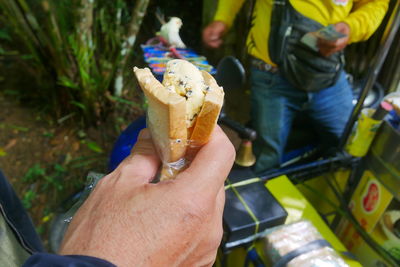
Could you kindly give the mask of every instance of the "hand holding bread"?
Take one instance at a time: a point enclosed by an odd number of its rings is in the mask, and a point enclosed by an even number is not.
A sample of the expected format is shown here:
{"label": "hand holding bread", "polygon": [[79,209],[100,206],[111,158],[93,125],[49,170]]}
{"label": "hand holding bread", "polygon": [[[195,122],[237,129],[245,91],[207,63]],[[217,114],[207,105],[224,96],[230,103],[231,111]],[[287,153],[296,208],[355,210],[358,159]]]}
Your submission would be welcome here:
{"label": "hand holding bread", "polygon": [[147,122],[147,126],[150,130],[155,147],[157,148],[164,166],[161,176],[161,180],[172,178],[187,164],[187,155],[192,153],[207,142],[216,124],[223,103],[224,95],[223,88],[218,86],[214,78],[208,73],[204,71],[199,71],[194,65],[187,61],[179,59],[168,61],[162,84],[157,80],[148,68],[141,69],[135,67],[134,72],[139,84],[143,91],[148,101]]}

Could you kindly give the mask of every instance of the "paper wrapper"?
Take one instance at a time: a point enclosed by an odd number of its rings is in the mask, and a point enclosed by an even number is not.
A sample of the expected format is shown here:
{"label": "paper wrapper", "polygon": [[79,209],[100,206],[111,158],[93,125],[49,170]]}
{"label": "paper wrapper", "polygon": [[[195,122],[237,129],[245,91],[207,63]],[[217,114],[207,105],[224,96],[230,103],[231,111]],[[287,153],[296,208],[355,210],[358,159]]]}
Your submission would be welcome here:
{"label": "paper wrapper", "polygon": [[282,266],[293,267],[325,266],[334,267],[343,267],[348,266],[338,254],[330,246],[320,246],[319,248],[307,249],[308,245],[314,243],[315,244],[326,242],[312,224],[308,221],[301,221],[290,224],[277,227],[268,234],[265,239],[265,247],[264,251],[267,258],[271,259],[275,266],[281,266],[278,264],[283,257],[302,248],[305,252],[295,257],[287,262],[287,265],[282,265]]}

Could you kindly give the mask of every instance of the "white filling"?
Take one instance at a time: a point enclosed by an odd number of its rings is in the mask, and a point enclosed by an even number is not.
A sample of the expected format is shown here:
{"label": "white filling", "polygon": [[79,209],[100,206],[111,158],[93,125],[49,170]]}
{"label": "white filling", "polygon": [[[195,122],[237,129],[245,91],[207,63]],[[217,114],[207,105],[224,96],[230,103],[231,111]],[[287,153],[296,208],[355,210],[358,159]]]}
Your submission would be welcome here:
{"label": "white filling", "polygon": [[200,111],[204,101],[205,94],[209,88],[205,83],[202,75],[200,71],[191,63],[185,60],[175,59],[168,62],[164,75],[163,80],[163,84],[167,90],[175,92],[181,96],[186,98],[186,123],[188,128],[192,127],[198,114]]}

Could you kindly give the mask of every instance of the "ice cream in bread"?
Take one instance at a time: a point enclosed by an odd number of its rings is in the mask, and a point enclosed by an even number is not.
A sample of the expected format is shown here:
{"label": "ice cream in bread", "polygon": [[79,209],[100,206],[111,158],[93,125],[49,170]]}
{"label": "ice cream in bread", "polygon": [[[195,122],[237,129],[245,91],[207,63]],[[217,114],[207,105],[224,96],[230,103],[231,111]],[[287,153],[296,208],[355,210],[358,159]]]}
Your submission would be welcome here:
{"label": "ice cream in bread", "polygon": [[[139,84],[143,91],[148,101],[147,122],[155,145],[159,152],[165,167],[177,166],[184,165],[184,161],[187,151],[194,147],[199,147],[203,145],[208,141],[215,126],[223,103],[224,93],[222,87],[218,86],[214,78],[208,73],[200,70],[191,63],[185,60],[176,59],[168,62],[162,84],[157,80],[148,68],[134,68],[134,72]],[[170,178],[165,176],[162,175],[161,179]],[[171,178],[175,172],[171,172]]]}

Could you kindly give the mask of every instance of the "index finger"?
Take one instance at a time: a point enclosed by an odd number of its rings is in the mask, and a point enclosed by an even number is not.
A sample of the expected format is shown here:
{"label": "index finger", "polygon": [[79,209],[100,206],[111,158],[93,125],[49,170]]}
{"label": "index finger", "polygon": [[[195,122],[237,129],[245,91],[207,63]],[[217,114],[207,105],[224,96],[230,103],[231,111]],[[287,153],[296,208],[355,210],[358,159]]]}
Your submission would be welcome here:
{"label": "index finger", "polygon": [[318,38],[317,41],[317,45],[320,49],[322,47],[329,48],[333,48],[337,46],[337,40],[333,41],[328,40],[320,38]]}
{"label": "index finger", "polygon": [[235,150],[231,142],[219,126],[216,126],[209,142],[201,148],[195,157],[189,168],[184,171],[177,176],[176,181],[178,183],[182,186],[185,191],[193,191],[205,193],[209,193],[216,196],[218,192],[223,184],[231,169],[235,158]]}

